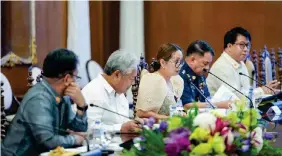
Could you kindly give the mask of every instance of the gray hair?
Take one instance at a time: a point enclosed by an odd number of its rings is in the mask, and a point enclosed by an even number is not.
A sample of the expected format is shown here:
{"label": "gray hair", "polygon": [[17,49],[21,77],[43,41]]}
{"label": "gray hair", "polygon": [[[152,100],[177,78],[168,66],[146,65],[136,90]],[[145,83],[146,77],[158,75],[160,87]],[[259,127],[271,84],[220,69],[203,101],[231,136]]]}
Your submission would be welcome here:
{"label": "gray hair", "polygon": [[107,75],[111,75],[114,71],[119,70],[123,75],[131,73],[135,68],[136,70],[139,62],[137,58],[134,54],[126,52],[127,51],[121,50],[116,50],[116,51],[112,53],[107,61],[106,65],[105,66],[104,71]]}

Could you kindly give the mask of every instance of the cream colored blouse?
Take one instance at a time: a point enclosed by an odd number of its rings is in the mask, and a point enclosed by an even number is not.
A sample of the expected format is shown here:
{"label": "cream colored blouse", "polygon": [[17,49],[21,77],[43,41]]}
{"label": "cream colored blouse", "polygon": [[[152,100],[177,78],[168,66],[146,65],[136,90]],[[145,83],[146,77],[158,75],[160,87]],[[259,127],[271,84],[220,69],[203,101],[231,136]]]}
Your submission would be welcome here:
{"label": "cream colored blouse", "polygon": [[173,104],[176,104],[176,99],[178,99],[181,97],[183,90],[183,86],[184,84],[182,79],[179,75],[171,77],[170,81],[173,87],[169,87],[169,86],[164,78],[157,72],[152,73],[142,72],[141,82],[140,83],[138,93],[136,108],[136,110],[140,109],[144,111],[151,111],[160,114],[165,115],[169,115],[170,108],[169,106]]}

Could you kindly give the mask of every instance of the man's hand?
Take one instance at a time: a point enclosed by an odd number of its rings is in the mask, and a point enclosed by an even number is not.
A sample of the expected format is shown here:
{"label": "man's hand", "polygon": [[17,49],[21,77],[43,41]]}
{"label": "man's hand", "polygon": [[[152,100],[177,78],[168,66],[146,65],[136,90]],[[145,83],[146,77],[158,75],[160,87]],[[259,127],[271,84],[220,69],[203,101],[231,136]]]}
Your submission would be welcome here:
{"label": "man's hand", "polygon": [[224,100],[226,101],[217,102],[215,103],[218,108],[229,109],[230,109],[233,102],[232,100]]}
{"label": "man's hand", "polygon": [[64,94],[68,96],[70,96],[70,97],[73,101],[75,103],[80,107],[84,107],[85,105],[85,101],[80,89],[76,83],[72,82],[70,84],[65,90]]}
{"label": "man's hand", "polygon": [[[276,80],[272,81],[270,81],[266,86],[262,86],[262,88],[265,94],[274,94],[273,92],[274,90],[275,94],[279,92],[281,90],[276,89],[280,84],[280,82]],[[269,89],[270,87],[272,89]],[[267,88],[268,86],[269,88]]]}
{"label": "man's hand", "polygon": [[80,135],[78,136],[86,137],[87,135],[87,133],[85,132],[76,132],[72,130],[69,130],[68,128],[67,132],[71,135]]}
{"label": "man's hand", "polygon": [[135,122],[137,121],[129,121],[127,122],[123,124],[122,124],[120,132],[123,133],[134,133],[139,131],[140,129],[140,125]]}
{"label": "man's hand", "polygon": [[71,135],[75,136],[75,141],[76,139],[75,145],[82,145],[83,142],[87,136],[87,133],[85,132],[76,132],[72,130],[68,129],[67,128],[67,132]]}
{"label": "man's hand", "polygon": [[84,140],[85,140],[85,138],[79,135],[73,134],[72,134],[75,138],[76,142],[75,140],[75,145],[82,145]]}

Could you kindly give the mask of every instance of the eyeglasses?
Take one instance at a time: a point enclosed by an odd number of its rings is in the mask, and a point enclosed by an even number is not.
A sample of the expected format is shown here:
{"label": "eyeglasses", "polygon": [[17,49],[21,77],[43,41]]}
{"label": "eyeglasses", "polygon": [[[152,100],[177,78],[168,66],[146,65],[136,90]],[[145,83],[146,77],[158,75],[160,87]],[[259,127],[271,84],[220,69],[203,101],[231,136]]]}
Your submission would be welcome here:
{"label": "eyeglasses", "polygon": [[175,60],[169,60],[168,62],[174,63],[176,68],[178,68],[182,66],[183,66],[184,62],[183,60],[179,60],[173,61]]}
{"label": "eyeglasses", "polygon": [[81,79],[81,77],[77,75],[70,73],[69,74],[74,77],[75,82],[79,82]]}
{"label": "eyeglasses", "polygon": [[239,45],[239,47],[243,50],[246,46],[248,50],[249,48],[250,50],[251,44],[250,43],[235,43],[235,45]]}

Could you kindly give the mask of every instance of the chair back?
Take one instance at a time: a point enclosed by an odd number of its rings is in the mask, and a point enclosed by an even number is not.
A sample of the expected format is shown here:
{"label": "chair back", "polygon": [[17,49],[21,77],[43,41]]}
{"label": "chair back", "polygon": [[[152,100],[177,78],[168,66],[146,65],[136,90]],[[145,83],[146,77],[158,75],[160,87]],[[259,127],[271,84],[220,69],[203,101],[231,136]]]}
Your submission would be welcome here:
{"label": "chair back", "polygon": [[134,118],[136,113],[135,106],[136,106],[138,93],[140,81],[141,79],[142,70],[148,70],[148,65],[145,60],[143,56],[140,57],[140,62],[137,69],[137,76],[136,76],[132,86],[131,88],[133,97],[133,101],[132,108],[134,112],[133,111]]}
{"label": "chair back", "polygon": [[[256,50],[253,50],[252,56],[252,60],[254,67],[254,73],[255,71],[254,76],[255,80],[259,80],[258,73],[258,56]],[[257,88],[259,86],[258,82],[254,82],[254,88]]]}
{"label": "chair back", "polygon": [[0,93],[2,94],[1,95],[3,96],[4,102],[3,100],[4,104],[4,109],[6,110],[10,108],[12,104],[13,96],[13,95],[12,91],[11,86],[6,76],[2,73],[1,74],[1,81],[3,84],[1,88],[4,91]]}
{"label": "chair back", "polygon": [[272,74],[272,79],[274,80],[278,79],[276,77],[276,66],[277,62],[275,54],[274,48],[271,48],[270,58],[271,60]]}
{"label": "chair back", "polygon": [[37,66],[30,66],[28,70],[28,79],[27,77],[28,82],[28,86],[31,87],[35,85],[37,83],[41,81],[43,77],[42,70],[42,69]]}
{"label": "chair back", "polygon": [[266,84],[271,81],[273,80],[272,69],[272,65],[270,57],[270,54],[267,49],[265,45],[263,52],[262,57],[263,55],[264,63],[263,61],[265,68],[265,82]]}
{"label": "chair back", "polygon": [[3,96],[4,91],[2,87],[3,87],[4,84],[1,80],[1,140],[3,140],[5,138],[6,134],[6,126],[5,124],[7,120],[6,115],[4,109],[5,111],[4,100],[4,94]]}
{"label": "chair back", "polygon": [[93,60],[88,60],[86,64],[86,69],[87,75],[89,82],[95,78],[100,74],[103,73],[103,69],[102,68],[98,63]]}
{"label": "chair back", "polygon": [[256,81],[253,81],[256,80],[255,71],[256,73],[255,68],[255,67],[253,63],[250,59],[249,55],[245,61],[245,64],[247,68],[249,76],[254,79],[254,80],[250,79],[250,86],[253,86],[251,87],[256,88]]}
{"label": "chair back", "polygon": [[281,83],[280,89],[281,88],[282,90],[282,49],[278,48],[278,60],[277,64],[278,68],[279,80]]}

